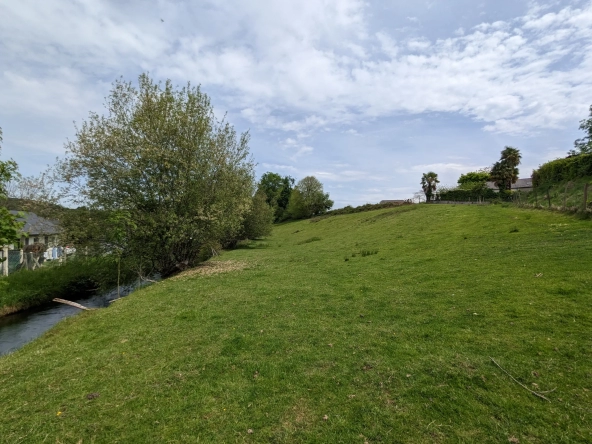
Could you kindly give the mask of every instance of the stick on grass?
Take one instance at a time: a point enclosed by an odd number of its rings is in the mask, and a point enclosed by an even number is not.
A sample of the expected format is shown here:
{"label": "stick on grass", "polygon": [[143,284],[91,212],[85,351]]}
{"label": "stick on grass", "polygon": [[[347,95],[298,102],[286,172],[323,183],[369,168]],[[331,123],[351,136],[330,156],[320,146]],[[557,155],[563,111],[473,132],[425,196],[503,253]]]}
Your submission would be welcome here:
{"label": "stick on grass", "polygon": [[[491,357],[490,358],[494,364],[498,367],[505,373],[515,382],[534,395],[549,402],[551,402],[549,399],[540,393],[531,390],[523,384],[517,380],[507,371],[502,367]],[[543,393],[548,393],[553,391],[556,389],[551,390]]]}

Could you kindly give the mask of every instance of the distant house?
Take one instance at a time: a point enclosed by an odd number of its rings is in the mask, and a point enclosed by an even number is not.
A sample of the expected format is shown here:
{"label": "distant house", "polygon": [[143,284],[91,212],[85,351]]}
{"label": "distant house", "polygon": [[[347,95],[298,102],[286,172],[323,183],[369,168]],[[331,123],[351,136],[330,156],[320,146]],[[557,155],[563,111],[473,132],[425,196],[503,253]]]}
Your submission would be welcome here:
{"label": "distant house", "polygon": [[[16,248],[10,248],[13,249],[19,249],[32,244],[39,243],[46,245],[48,247],[53,247],[58,245],[58,240],[59,228],[57,222],[49,219],[43,218],[31,212],[23,212],[25,217],[18,217],[18,220],[22,222],[24,221],[24,225],[21,230],[21,236],[19,244]],[[9,211],[14,215],[18,215],[19,211]]]}
{"label": "distant house", "polygon": [[[516,183],[512,184],[511,189],[513,191],[532,191],[533,187],[531,178],[523,178],[521,179],[517,179]],[[499,192],[499,189],[494,182],[487,182],[486,184],[488,188]]]}

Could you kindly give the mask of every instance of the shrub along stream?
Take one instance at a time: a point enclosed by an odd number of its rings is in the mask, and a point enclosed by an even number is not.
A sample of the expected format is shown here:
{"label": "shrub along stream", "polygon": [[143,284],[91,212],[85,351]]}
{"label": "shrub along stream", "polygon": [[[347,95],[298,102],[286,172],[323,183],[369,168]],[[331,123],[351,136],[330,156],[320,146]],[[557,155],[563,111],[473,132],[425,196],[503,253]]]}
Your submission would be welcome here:
{"label": "shrub along stream", "polygon": [[[0,316],[2,316],[49,302],[54,298],[61,298],[70,300],[91,295],[93,293],[110,289],[117,285],[118,277],[118,267],[116,258],[102,257],[104,258],[78,259],[70,259],[65,264],[50,263],[39,269],[31,271],[25,270],[19,271],[0,279]],[[122,267],[120,282],[122,284],[131,282],[135,276],[127,267]]]}

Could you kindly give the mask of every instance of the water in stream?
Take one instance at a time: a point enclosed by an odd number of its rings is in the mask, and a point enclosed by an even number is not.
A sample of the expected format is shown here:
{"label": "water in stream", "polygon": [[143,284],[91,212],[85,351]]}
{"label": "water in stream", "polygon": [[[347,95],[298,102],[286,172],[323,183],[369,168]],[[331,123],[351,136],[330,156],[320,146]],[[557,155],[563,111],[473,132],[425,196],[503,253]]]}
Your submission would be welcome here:
{"label": "water in stream", "polygon": [[[16,350],[39,336],[63,319],[76,314],[80,312],[80,309],[68,305],[52,302],[51,303],[20,312],[11,315],[0,317],[0,356],[7,354]],[[99,308],[109,306],[110,302],[118,297],[117,288],[112,291],[83,298],[79,298],[75,299],[76,302],[88,308]],[[139,286],[135,285],[121,287],[120,292],[120,296],[125,296]]]}

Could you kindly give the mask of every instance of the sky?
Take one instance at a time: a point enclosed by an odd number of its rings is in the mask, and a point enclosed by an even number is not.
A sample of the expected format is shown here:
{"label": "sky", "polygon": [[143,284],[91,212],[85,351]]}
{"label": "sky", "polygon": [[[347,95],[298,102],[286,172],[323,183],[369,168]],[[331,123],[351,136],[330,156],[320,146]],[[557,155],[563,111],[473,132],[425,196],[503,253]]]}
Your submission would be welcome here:
{"label": "sky", "polygon": [[89,112],[105,113],[104,100],[117,78],[134,81],[145,71],[158,80],[171,79],[175,85],[198,84],[211,97],[217,116],[226,116],[239,132],[249,131],[257,176],[270,171],[300,179],[312,174],[319,179],[337,207],[375,203],[384,199],[407,199],[420,189],[421,173],[436,171],[443,185],[454,185],[460,174],[493,165],[506,145],[517,147],[523,155],[519,177],[529,177],[534,167],[564,155],[583,134],[578,128],[580,120],[587,118],[592,100],[592,0],[527,1],[513,0],[430,0],[426,1],[298,0],[203,1],[193,0],[0,0],[0,126],[4,133],[1,157],[15,159],[23,175],[37,175],[65,153],[64,142],[75,137],[75,126],[88,118]]}

